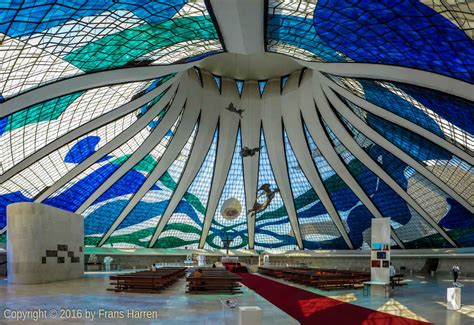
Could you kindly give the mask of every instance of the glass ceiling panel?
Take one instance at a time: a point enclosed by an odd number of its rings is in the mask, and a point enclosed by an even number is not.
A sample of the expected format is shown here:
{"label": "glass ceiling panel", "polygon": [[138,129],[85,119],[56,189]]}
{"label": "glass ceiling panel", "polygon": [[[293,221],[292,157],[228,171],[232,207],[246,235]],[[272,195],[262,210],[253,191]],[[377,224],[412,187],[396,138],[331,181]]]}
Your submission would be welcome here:
{"label": "glass ceiling panel", "polygon": [[286,132],[285,131],[284,136],[286,156],[288,167],[289,178],[303,243],[305,249],[349,249],[334,223],[331,217],[307,179],[300,166],[294,153]]}
{"label": "glass ceiling panel", "polygon": [[[247,217],[247,207],[245,197],[245,191],[243,175],[243,159],[241,155],[241,130],[239,129],[235,143],[233,156],[224,187],[216,209],[208,235],[206,241],[207,246],[218,249],[221,249],[225,246],[222,240],[231,239],[230,248],[234,249],[241,248],[248,248]],[[232,220],[225,219],[221,214],[221,210],[224,203],[228,198],[235,198],[241,203],[241,214]]]}
{"label": "glass ceiling panel", "polygon": [[[153,130],[147,126],[127,141],[112,152],[102,157],[89,167],[44,201],[44,203],[72,211],[76,211],[94,191],[114,172],[137,150]],[[101,147],[94,147],[96,138],[88,138],[87,142],[78,144],[69,152],[68,161],[79,164]],[[162,118],[171,106],[167,105],[158,113],[156,118]],[[105,129],[105,131],[112,132],[106,136],[112,136],[116,130]],[[130,114],[136,121],[136,112]],[[75,165],[70,166],[71,170]]]}
{"label": "glass ceiling panel", "polygon": [[443,138],[471,154],[474,154],[474,126],[469,121],[473,119],[470,112],[474,111],[474,104],[461,98],[425,88],[400,83],[380,81],[374,81],[363,79],[346,78],[330,75],[326,75],[331,79],[341,86],[347,89],[356,95],[372,103],[412,122]]}
{"label": "glass ceiling panel", "polygon": [[[451,198],[424,177],[388,151],[382,148],[374,143],[355,128],[345,119],[341,119],[353,136],[356,141],[382,169],[409,194],[433,220],[446,230],[453,240],[462,245],[471,246],[474,242],[474,216],[456,201]],[[431,243],[422,241],[413,242],[414,247],[419,247]],[[435,235],[430,239],[438,242],[443,239],[439,236]],[[414,210],[410,209],[412,217],[414,214]]]}
{"label": "glass ceiling panel", "polygon": [[[315,3],[303,0],[297,1],[270,0],[268,8],[267,43],[267,51],[286,54],[310,61],[339,62],[363,62],[396,65],[435,72],[470,82],[474,82],[474,49],[470,23],[464,23],[462,19],[457,19],[459,10],[473,11],[465,5],[460,8],[446,6],[442,9],[424,0],[428,5],[418,1],[400,1],[396,3],[390,0],[371,1],[367,0],[320,0]],[[463,23],[453,23],[454,19]],[[448,11],[452,18],[447,18]]]}
{"label": "glass ceiling panel", "polygon": [[365,122],[381,135],[413,158],[424,166],[432,173],[472,205],[474,205],[474,168],[470,164],[454,155],[430,141],[410,131],[392,123],[382,119],[370,113],[365,111],[355,104],[348,102],[350,108]]}
{"label": "glass ceiling panel", "polygon": [[[289,219],[287,211],[280,194],[277,192],[267,209],[252,216],[252,218],[256,218],[255,227],[255,241],[254,245],[255,249],[265,249],[269,248],[288,249],[295,249],[297,245]],[[278,187],[273,172],[267,150],[263,128],[261,130],[260,144],[261,148],[259,158],[258,183],[257,190],[264,184],[269,184],[272,191]]]}
{"label": "glass ceiling panel", "polygon": [[[17,174],[5,182],[0,187],[0,225],[5,222],[6,211],[5,206],[11,203],[26,201],[30,201],[42,191],[53,184],[71,170],[130,126],[136,121],[135,113],[131,113],[123,117],[89,133],[86,135],[73,141],[48,155]],[[62,208],[75,207],[73,203],[77,197],[85,196],[81,190],[76,193],[63,199],[64,194],[54,202],[45,201],[45,203]],[[107,164],[108,157],[100,159],[97,163],[102,164]],[[142,133],[149,133],[146,129]],[[138,133],[142,137],[145,135]]]}
{"label": "glass ceiling panel", "polygon": [[342,179],[331,166],[322,154],[305,126],[305,130],[306,136],[313,160],[322,180],[328,194],[344,225],[354,248],[370,249],[371,241],[371,237],[370,232],[372,215],[363,203],[359,199],[352,190]]}
{"label": "glass ceiling panel", "polygon": [[193,132],[178,157],[154,185],[143,197],[121,223],[104,244],[105,247],[113,245],[116,247],[147,247],[160,219],[168,206],[171,197],[175,191],[177,185],[181,179],[197,134],[198,126],[196,125]]}
{"label": "glass ceiling panel", "polygon": [[[155,168],[169,144],[181,120],[182,114],[180,114],[172,127],[154,148],[131,169],[117,181],[113,184],[89,207],[82,214],[86,219],[86,224],[94,224],[94,232],[101,232],[105,234],[149,176]],[[97,236],[95,244],[96,246],[102,237]],[[88,244],[93,245],[93,239],[89,238]]]}
{"label": "glass ceiling panel", "polygon": [[42,0],[33,2],[0,2],[0,33],[2,65],[0,71],[0,95],[7,99],[32,88],[51,82],[80,74],[118,67],[154,64],[170,64],[186,58],[190,58],[210,52],[222,51],[216,29],[203,1],[188,2],[183,0],[152,1],[130,0],[125,2],[110,0],[99,1],[79,0],[72,2]]}
{"label": "glass ceiling panel", "polygon": [[[326,124],[326,129],[337,152],[346,165],[349,171],[369,197],[377,209],[383,217],[390,217],[392,227],[395,233],[406,246],[421,248],[431,248],[452,247],[444,238],[438,234],[434,228],[430,225],[409,205],[391,188],[382,180],[350,153],[347,149],[339,140],[329,127]],[[432,200],[429,205],[437,202]]]}
{"label": "glass ceiling panel", "polygon": [[60,137],[94,119],[109,112],[130,101],[138,94],[156,85],[157,81],[149,81],[102,87],[87,91],[78,92],[50,100],[30,107],[0,119],[0,147],[3,153],[3,161],[0,171],[3,166],[3,173],[27,157]]}
{"label": "glass ceiling panel", "polygon": [[173,213],[169,221],[160,235],[158,240],[155,245],[156,248],[185,248],[194,249],[198,248],[202,230],[204,218],[206,214],[208,201],[214,170],[217,149],[218,137],[218,129],[216,128],[212,144],[208,151],[207,155],[196,176]]}

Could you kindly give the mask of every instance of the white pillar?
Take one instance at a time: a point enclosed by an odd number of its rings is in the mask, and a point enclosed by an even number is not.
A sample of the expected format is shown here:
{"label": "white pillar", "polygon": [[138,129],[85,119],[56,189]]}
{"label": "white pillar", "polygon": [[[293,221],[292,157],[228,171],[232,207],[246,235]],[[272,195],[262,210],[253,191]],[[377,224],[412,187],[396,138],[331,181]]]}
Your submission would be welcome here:
{"label": "white pillar", "polygon": [[243,306],[239,307],[239,325],[257,325],[261,324],[262,312],[261,308],[257,306]]}
{"label": "white pillar", "polygon": [[451,288],[447,288],[447,309],[450,310],[457,310],[461,308],[461,288],[453,287],[449,287]]}
{"label": "white pillar", "polygon": [[385,285],[377,285],[373,282],[386,283],[390,281],[389,273],[390,259],[390,248],[391,242],[390,238],[391,231],[390,222],[390,218],[372,218],[371,235],[371,282],[373,283],[371,286],[371,295],[385,296],[386,292]]}

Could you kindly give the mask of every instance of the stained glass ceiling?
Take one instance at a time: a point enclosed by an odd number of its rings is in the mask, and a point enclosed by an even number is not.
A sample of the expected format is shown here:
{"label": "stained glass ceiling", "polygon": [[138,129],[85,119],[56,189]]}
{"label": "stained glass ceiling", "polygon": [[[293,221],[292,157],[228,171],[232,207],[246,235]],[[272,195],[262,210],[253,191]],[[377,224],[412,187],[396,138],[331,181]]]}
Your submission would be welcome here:
{"label": "stained glass ceiling", "polygon": [[[270,249],[365,249],[369,247],[371,218],[391,217],[393,247],[407,248],[474,247],[474,142],[472,126],[474,122],[474,4],[469,1],[411,1],[340,0],[255,2],[255,6],[264,6],[260,20],[248,22],[242,13],[234,13],[240,24],[230,24],[219,9],[224,1],[42,0],[34,1],[0,1],[0,242],[7,240],[6,207],[15,202],[39,202],[84,215],[86,246],[182,248],[222,248],[224,240],[231,239],[231,248]],[[280,189],[265,210],[248,214],[265,184]],[[235,197],[241,204],[241,213],[233,220],[223,218],[220,212],[225,200]],[[256,30],[257,24],[264,27],[260,38],[263,48],[237,37]]]}

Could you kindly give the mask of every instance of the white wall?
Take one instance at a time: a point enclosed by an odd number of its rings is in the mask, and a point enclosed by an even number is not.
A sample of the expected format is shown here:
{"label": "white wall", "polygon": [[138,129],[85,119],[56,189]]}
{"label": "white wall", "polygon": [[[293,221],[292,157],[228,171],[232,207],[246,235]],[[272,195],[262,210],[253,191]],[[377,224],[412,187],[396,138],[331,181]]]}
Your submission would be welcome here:
{"label": "white wall", "polygon": [[66,211],[38,203],[21,202],[9,205],[7,209],[7,229],[8,279],[9,283],[24,284],[33,284],[57,281],[81,277],[84,270],[84,256],[83,251],[84,225],[82,216]]}

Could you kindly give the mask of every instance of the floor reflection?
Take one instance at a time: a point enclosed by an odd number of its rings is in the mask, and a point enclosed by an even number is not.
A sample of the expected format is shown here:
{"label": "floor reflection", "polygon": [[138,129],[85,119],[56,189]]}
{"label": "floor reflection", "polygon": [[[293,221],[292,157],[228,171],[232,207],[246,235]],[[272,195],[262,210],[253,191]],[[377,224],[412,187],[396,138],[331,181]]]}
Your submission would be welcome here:
{"label": "floor reflection", "polygon": [[428,322],[428,320],[418,315],[412,311],[407,307],[396,300],[394,299],[389,299],[384,305],[377,309],[377,310],[395,315],[413,319]]}

